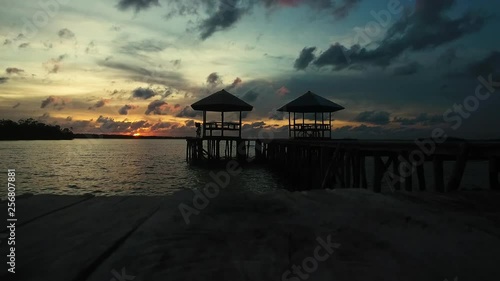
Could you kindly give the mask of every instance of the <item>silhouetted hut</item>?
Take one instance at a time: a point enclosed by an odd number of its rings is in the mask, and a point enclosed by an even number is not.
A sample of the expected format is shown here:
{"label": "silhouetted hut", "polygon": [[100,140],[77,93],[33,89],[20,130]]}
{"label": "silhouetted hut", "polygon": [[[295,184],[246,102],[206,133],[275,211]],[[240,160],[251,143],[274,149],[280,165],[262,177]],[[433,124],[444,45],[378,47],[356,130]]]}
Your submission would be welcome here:
{"label": "silhouetted hut", "polygon": [[[331,138],[332,120],[332,113],[344,109],[344,107],[309,91],[301,96],[278,109],[278,111],[289,113],[289,138]],[[314,114],[314,123],[305,123],[305,113]],[[296,113],[302,113],[302,122],[297,124]],[[325,113],[328,113],[328,119],[325,121]],[[292,125],[291,118],[293,112],[293,123]],[[318,115],[322,115],[319,119]]]}
{"label": "silhouetted hut", "polygon": [[[202,126],[203,138],[227,138],[231,136],[224,136],[224,131],[238,131],[238,138],[241,138],[242,118],[242,111],[252,111],[253,106],[233,95],[223,89],[191,105],[194,110],[203,111],[203,122]],[[239,122],[224,122],[224,112],[239,112]],[[221,112],[221,122],[207,122],[207,112]],[[217,133],[220,132],[220,135]]]}

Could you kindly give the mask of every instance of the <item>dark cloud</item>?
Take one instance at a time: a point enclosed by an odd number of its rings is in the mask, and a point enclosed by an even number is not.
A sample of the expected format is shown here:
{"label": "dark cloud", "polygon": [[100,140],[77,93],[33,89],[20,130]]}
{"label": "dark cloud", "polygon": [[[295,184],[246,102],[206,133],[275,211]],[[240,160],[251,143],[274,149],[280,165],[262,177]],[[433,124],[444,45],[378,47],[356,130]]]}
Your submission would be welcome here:
{"label": "dark cloud", "polygon": [[111,101],[108,99],[102,99],[98,101],[93,105],[87,109],[92,110],[103,107],[108,103]]}
{"label": "dark cloud", "polygon": [[71,39],[75,37],[75,34],[70,30],[66,28],[64,28],[58,31],[58,35],[60,38],[67,39]]}
{"label": "dark cloud", "polygon": [[193,110],[190,106],[186,106],[175,116],[178,117],[182,117],[187,118],[185,117],[193,118],[199,116],[201,116],[201,113],[202,112]]}
{"label": "dark cloud", "polygon": [[196,121],[194,120],[186,120],[185,123],[186,126],[189,127],[195,127],[195,125]]}
{"label": "dark cloud", "polygon": [[53,96],[49,96],[49,97],[41,102],[41,108],[45,108],[49,106],[51,106],[58,109],[58,110],[62,109],[66,105],[67,101],[66,99],[59,97]]}
{"label": "dark cloud", "polygon": [[131,133],[136,130],[140,128],[146,128],[151,127],[151,124],[144,120],[132,122],[124,120],[125,121],[116,121],[110,117],[105,117],[101,115],[96,121],[97,124],[100,124],[99,128],[99,132],[107,134],[114,133]]}
{"label": "dark cloud", "polygon": [[10,45],[12,42],[12,40],[6,39],[5,38],[3,45]]}
{"label": "dark cloud", "polygon": [[9,74],[20,74],[24,72],[24,70],[22,69],[17,68],[13,67],[8,67],[10,68],[6,68],[6,73]]}
{"label": "dark cloud", "polygon": [[430,126],[445,123],[442,115],[430,115],[426,113],[423,113],[413,118],[394,117],[393,122],[398,123],[402,125],[415,125],[419,124],[427,126]]}
{"label": "dark cloud", "polygon": [[157,95],[157,93],[153,90],[150,88],[144,88],[140,87],[135,89],[132,91],[132,98],[142,99],[146,100],[151,98]]}
{"label": "dark cloud", "polygon": [[212,87],[215,87],[219,85],[223,84],[223,82],[221,78],[218,74],[217,72],[212,72],[214,73],[209,74],[206,80],[207,84]]}
{"label": "dark cloud", "polygon": [[124,77],[134,81],[146,83],[151,84],[156,84],[163,85],[169,87],[173,87],[178,89],[182,89],[186,88],[188,83],[181,74],[177,72],[167,71],[160,68],[156,68],[152,70],[136,65],[124,63],[117,62],[113,62],[112,60],[98,61],[98,65],[109,68],[118,70],[124,72],[117,75],[120,79]]}
{"label": "dark cloud", "polygon": [[283,120],[285,117],[285,113],[283,112],[278,111],[275,109],[273,109],[269,114],[268,118],[271,120]]}
{"label": "dark cloud", "polygon": [[466,71],[468,75],[479,76],[489,76],[490,74],[495,75],[500,75],[500,51],[493,51],[484,58],[472,63],[468,64]]}
{"label": "dark cloud", "polygon": [[23,43],[19,45],[18,48],[25,48],[29,47],[30,44],[28,43]]}
{"label": "dark cloud", "polygon": [[6,83],[9,79],[8,77],[0,77],[0,84]]}
{"label": "dark cloud", "polygon": [[118,8],[122,10],[133,9],[137,12],[147,9],[153,6],[160,6],[158,0],[120,0],[118,4]]}
{"label": "dark cloud", "polygon": [[354,121],[368,123],[379,125],[385,125],[389,123],[390,121],[390,114],[389,112],[381,111],[366,111],[358,114],[354,119]]}
{"label": "dark cloud", "polygon": [[14,109],[20,106],[22,104],[18,102],[18,103],[15,104],[12,108]]}
{"label": "dark cloud", "polygon": [[294,66],[294,68],[298,70],[302,70],[308,67],[309,64],[315,59],[315,55],[314,53],[316,49],[316,47],[305,47],[301,52],[299,56],[295,61]]}
{"label": "dark cloud", "polygon": [[67,116],[65,120],[67,121],[71,121],[74,119],[70,116],[68,116],[68,118]]}
{"label": "dark cloud", "polygon": [[245,16],[252,13],[257,6],[264,7],[267,11],[271,12],[277,9],[291,7],[306,5],[318,12],[323,12],[331,15],[336,19],[341,19],[347,16],[351,10],[355,8],[360,0],[339,0],[335,1],[327,0],[253,0],[249,1],[233,0],[222,0],[218,1],[196,0],[191,1],[169,0],[167,2],[170,11],[166,18],[168,19],[176,15],[183,17],[192,15],[197,16],[205,13],[209,15],[206,18],[199,21],[196,28],[199,33],[202,40],[205,40],[217,32],[227,30],[234,26]]}
{"label": "dark cloud", "polygon": [[126,105],[125,105],[119,109],[118,113],[121,115],[128,115],[128,111],[131,110],[138,108],[138,106],[128,104]]}
{"label": "dark cloud", "polygon": [[437,62],[438,65],[450,66],[452,63],[458,59],[457,54],[457,50],[454,48],[448,48],[438,57]]}
{"label": "dark cloud", "polygon": [[64,54],[56,58],[53,58],[43,64],[44,68],[49,72],[47,73],[58,73],[62,64],[62,61],[68,56]]}
{"label": "dark cloud", "polygon": [[[351,65],[355,66],[372,65],[386,67],[396,58],[407,51],[419,51],[435,48],[449,43],[470,34],[480,31],[485,24],[489,19],[489,17],[469,11],[462,15],[456,18],[449,17],[447,13],[455,2],[454,0],[437,1],[427,0],[418,0],[415,12],[409,16],[403,17],[392,25],[387,31],[384,38],[379,42],[375,48],[368,48],[357,45],[346,47],[339,44],[335,44],[321,54],[313,63],[319,67],[330,66],[335,70],[341,70]],[[365,37],[370,37],[366,33]]]}
{"label": "dark cloud", "polygon": [[259,93],[255,91],[251,90],[250,90],[247,92],[241,97],[242,99],[243,100],[247,102],[255,102],[259,96]]}
{"label": "dark cloud", "polygon": [[163,41],[152,39],[147,39],[149,40],[145,40],[133,42],[129,42],[125,45],[120,48],[120,52],[128,54],[136,54],[140,52],[152,53],[159,52],[160,52],[166,49],[170,44]]}
{"label": "dark cloud", "polygon": [[418,72],[420,66],[421,65],[416,62],[410,62],[410,63],[400,66],[394,68],[393,74],[397,76],[407,76],[412,75]]}
{"label": "dark cloud", "polygon": [[243,15],[248,11],[246,8],[238,6],[238,0],[225,0],[220,2],[218,8],[213,14],[206,19],[199,25],[200,37],[203,41],[218,31],[225,30],[231,27],[242,18]]}
{"label": "dark cloud", "polygon": [[168,103],[165,102],[160,100],[157,100],[153,101],[149,104],[145,113],[147,115],[153,114],[154,115],[166,115],[169,111]]}
{"label": "dark cloud", "polygon": [[242,79],[238,77],[233,81],[233,83],[225,89],[230,90],[236,87],[242,83]]}

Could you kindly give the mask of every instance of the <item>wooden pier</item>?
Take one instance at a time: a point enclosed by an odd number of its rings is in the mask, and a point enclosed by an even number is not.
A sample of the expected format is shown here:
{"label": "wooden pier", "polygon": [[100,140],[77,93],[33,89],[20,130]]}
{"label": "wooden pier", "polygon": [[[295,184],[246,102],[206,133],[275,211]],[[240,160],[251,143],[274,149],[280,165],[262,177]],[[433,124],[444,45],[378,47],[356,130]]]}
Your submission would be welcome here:
{"label": "wooden pier", "polygon": [[[500,142],[450,141],[438,144],[431,140],[403,141],[324,140],[300,140],[286,139],[270,140],[248,139],[187,139],[187,161],[193,164],[233,159],[245,163],[267,163],[268,167],[282,175],[289,183],[290,188],[294,190],[303,190],[333,188],[360,188],[371,189],[376,192],[381,192],[383,187],[391,190],[448,192],[458,190],[468,161],[483,161],[488,163],[489,187],[493,190],[500,190],[499,177]],[[453,168],[447,181],[444,172],[444,165],[447,161],[453,164]],[[426,173],[431,173],[433,182],[427,182]]]}

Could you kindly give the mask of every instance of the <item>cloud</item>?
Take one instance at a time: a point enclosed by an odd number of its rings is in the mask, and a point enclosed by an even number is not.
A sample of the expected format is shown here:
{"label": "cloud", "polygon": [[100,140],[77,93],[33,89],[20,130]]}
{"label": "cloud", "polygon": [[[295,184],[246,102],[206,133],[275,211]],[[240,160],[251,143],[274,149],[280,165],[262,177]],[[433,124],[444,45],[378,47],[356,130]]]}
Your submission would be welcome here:
{"label": "cloud", "polygon": [[101,115],[96,121],[97,124],[100,124],[99,129],[99,133],[103,133],[107,134],[114,133],[129,134],[135,131],[140,128],[147,128],[151,127],[151,124],[144,120],[132,122],[124,120],[125,121],[116,121],[110,117],[105,117]]}
{"label": "cloud", "polygon": [[53,58],[43,64],[44,68],[49,72],[47,73],[58,73],[62,64],[62,62],[67,56],[68,55],[64,54],[56,58]]}
{"label": "cloud", "polygon": [[97,61],[98,65],[112,69],[115,69],[121,72],[121,73],[116,74],[117,78],[127,78],[134,81],[146,83],[151,84],[157,84],[178,89],[183,89],[188,88],[187,85],[188,83],[181,74],[177,72],[167,71],[160,68],[155,68],[154,70],[150,70],[144,67],[138,65],[116,62],[109,60]]}
{"label": "cloud", "polygon": [[135,12],[138,12],[142,10],[148,9],[153,6],[160,6],[158,0],[120,0],[118,4],[118,8],[122,10],[135,9]]}
{"label": "cloud", "polygon": [[59,110],[63,108],[65,108],[64,107],[68,101],[68,100],[65,99],[60,97],[53,96],[49,96],[49,97],[41,102],[41,107],[39,108],[45,108],[49,106],[51,106],[58,109]]}
{"label": "cloud", "polygon": [[6,68],[6,73],[9,74],[22,74],[24,71],[25,70],[13,67],[8,67],[10,68]]}
{"label": "cloud", "polygon": [[359,67],[369,65],[385,67],[391,64],[393,60],[408,51],[420,51],[436,48],[454,41],[467,35],[480,31],[485,24],[489,19],[489,17],[468,11],[461,16],[452,19],[447,13],[451,8],[455,2],[454,0],[434,1],[430,0],[419,0],[417,3],[417,8],[413,14],[403,17],[388,28],[383,39],[373,48],[369,48],[358,45],[347,47],[337,43],[332,45],[320,55],[313,63],[319,67],[331,66],[333,70],[342,70],[349,66]]}
{"label": "cloud", "polygon": [[306,69],[311,62],[315,59],[315,55],[314,53],[316,49],[316,47],[305,47],[301,52],[299,56],[295,61],[294,66],[295,69],[300,70]]}
{"label": "cloud", "polygon": [[163,41],[152,39],[147,39],[149,40],[145,40],[133,42],[128,42],[127,44],[120,47],[120,52],[127,54],[136,54],[140,52],[153,53],[160,52],[166,49],[170,44]]}
{"label": "cloud", "polygon": [[0,84],[2,84],[6,83],[9,79],[8,77],[0,77]]}
{"label": "cloud", "polygon": [[150,88],[144,88],[140,87],[135,89],[132,91],[132,96],[133,98],[142,99],[146,100],[151,98],[157,95],[157,93],[153,90]]}
{"label": "cloud", "polygon": [[326,14],[330,14],[334,19],[341,19],[345,17],[356,7],[360,0],[338,0],[334,1],[330,0],[256,0],[245,1],[237,0],[222,0],[218,1],[196,0],[189,1],[169,0],[167,2],[170,11],[166,17],[169,19],[176,15],[181,17],[190,16],[195,16],[199,17],[202,14],[208,14],[205,18],[196,22],[196,29],[199,33],[200,39],[206,40],[217,32],[228,30],[233,27],[245,16],[250,14],[257,8],[265,8],[269,13],[277,9],[290,8],[294,8],[300,6],[308,6],[316,12],[322,12]]}
{"label": "cloud", "polygon": [[420,69],[420,64],[416,62],[410,62],[410,63],[394,68],[393,74],[396,76],[407,76],[412,75],[418,72],[419,67]]}
{"label": "cloud", "polygon": [[377,111],[379,112],[373,111],[366,111],[358,114],[354,119],[354,121],[379,125],[385,125],[389,123],[390,121],[390,113],[383,111]]}
{"label": "cloud", "polygon": [[247,92],[241,97],[242,99],[243,100],[247,102],[255,102],[259,96],[259,93],[252,90],[250,90]]}
{"label": "cloud", "polygon": [[477,61],[471,63],[466,67],[466,71],[468,75],[481,76],[487,76],[491,74],[496,74],[496,75],[500,74],[500,51],[493,51],[483,58]]}
{"label": "cloud", "polygon": [[218,74],[217,72],[212,72],[214,73],[209,74],[206,80],[207,84],[211,87],[215,87],[219,85],[223,84],[223,82],[221,78]]}
{"label": "cloud", "polygon": [[426,113],[422,113],[417,116],[413,118],[411,118],[395,117],[392,122],[407,126],[410,125],[414,125],[421,124],[426,126],[430,126],[445,123],[444,119],[442,115],[430,115]]}
{"label": "cloud", "polygon": [[457,54],[457,50],[454,48],[448,48],[438,57],[437,62],[438,65],[442,65],[449,66],[455,61],[458,59]]}
{"label": "cloud", "polygon": [[103,107],[108,103],[111,101],[108,99],[102,99],[98,101],[93,105],[87,109],[92,110]]}
{"label": "cloud", "polygon": [[156,100],[154,101],[153,101],[149,104],[145,113],[147,115],[153,114],[154,115],[165,115],[169,112],[169,108],[168,103],[165,102],[160,100]]}
{"label": "cloud", "polygon": [[60,38],[67,39],[71,39],[75,37],[75,34],[70,30],[66,28],[64,28],[58,31],[58,35]]}
{"label": "cloud", "polygon": [[30,47],[28,46],[31,44],[28,43],[23,43],[19,45],[18,48],[21,48],[19,49],[24,48]]}
{"label": "cloud", "polygon": [[283,86],[276,91],[276,92],[278,95],[283,97],[284,96],[285,96],[290,93],[290,90],[284,86]]}
{"label": "cloud", "polygon": [[238,77],[233,81],[233,83],[225,89],[230,90],[236,87],[242,83],[242,79]]}
{"label": "cloud", "polygon": [[125,105],[119,109],[118,113],[121,115],[128,115],[128,111],[131,110],[138,108],[138,106],[128,104],[126,105]]}
{"label": "cloud", "polygon": [[14,109],[20,106],[22,104],[18,102],[19,103],[17,103],[13,106],[11,107]]}
{"label": "cloud", "polygon": [[201,113],[202,112],[193,110],[190,106],[186,106],[175,116],[178,117],[186,117],[193,118],[199,116],[201,116]]}

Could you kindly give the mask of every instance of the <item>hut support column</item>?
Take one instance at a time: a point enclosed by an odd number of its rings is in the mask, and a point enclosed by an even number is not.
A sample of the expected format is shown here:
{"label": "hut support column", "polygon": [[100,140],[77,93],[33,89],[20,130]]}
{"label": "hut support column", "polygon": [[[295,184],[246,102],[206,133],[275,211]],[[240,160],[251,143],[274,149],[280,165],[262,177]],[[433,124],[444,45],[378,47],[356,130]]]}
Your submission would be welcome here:
{"label": "hut support column", "polygon": [[222,125],[221,130],[221,136],[224,136],[224,112],[221,112],[221,127]]}
{"label": "hut support column", "polygon": [[206,135],[206,111],[203,111],[203,136],[201,137],[205,137]]}
{"label": "hut support column", "polygon": [[289,117],[288,115],[289,119],[288,117],[289,125],[289,138],[291,138],[291,119],[290,121],[291,117],[291,112],[289,112]]}
{"label": "hut support column", "polygon": [[241,138],[242,126],[242,113],[240,110],[239,115],[239,138]]}

